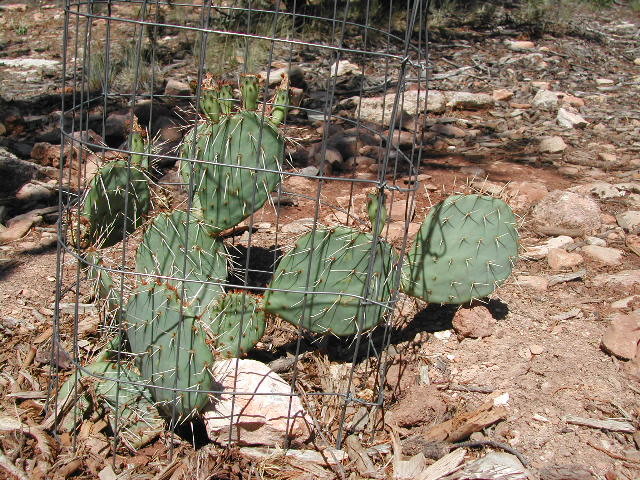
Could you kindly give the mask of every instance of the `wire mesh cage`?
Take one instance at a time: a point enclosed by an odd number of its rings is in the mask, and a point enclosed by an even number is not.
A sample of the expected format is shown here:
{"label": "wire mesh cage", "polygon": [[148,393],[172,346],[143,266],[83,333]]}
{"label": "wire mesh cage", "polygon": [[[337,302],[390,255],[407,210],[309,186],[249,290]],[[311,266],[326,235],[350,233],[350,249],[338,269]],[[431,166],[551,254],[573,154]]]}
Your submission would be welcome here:
{"label": "wire mesh cage", "polygon": [[[64,37],[64,91],[72,94],[64,105],[61,215],[53,357],[60,354],[60,345],[69,348],[76,369],[70,378],[53,371],[52,404],[57,429],[78,432],[83,420],[99,412],[107,418],[114,449],[135,449],[159,436],[175,431],[197,443],[210,439],[223,445],[260,443],[251,432],[266,421],[283,422],[284,437],[266,440],[276,446],[302,442],[313,436],[339,448],[347,434],[356,431],[374,435],[381,424],[387,349],[393,328],[400,328],[408,235],[419,179],[427,95],[426,3],[419,0],[400,5],[394,2],[254,1],[197,4],[172,1],[126,0],[97,2],[67,1]],[[505,278],[488,266],[493,279],[463,286],[472,298]],[[438,302],[454,299],[449,290]],[[73,309],[58,308],[72,299]]]}

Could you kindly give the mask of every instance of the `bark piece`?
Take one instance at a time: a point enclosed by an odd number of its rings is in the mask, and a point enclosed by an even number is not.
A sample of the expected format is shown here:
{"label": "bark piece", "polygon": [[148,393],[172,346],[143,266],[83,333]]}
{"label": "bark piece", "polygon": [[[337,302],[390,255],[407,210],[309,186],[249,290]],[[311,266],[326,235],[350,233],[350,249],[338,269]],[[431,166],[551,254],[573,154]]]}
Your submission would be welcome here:
{"label": "bark piece", "polygon": [[425,433],[425,440],[430,441],[438,441],[457,442],[468,438],[472,433],[480,431],[488,426],[506,418],[507,414],[506,408],[502,406],[495,406],[491,400],[482,405],[479,409],[469,412],[464,412],[447,421],[433,427]]}
{"label": "bark piece", "polygon": [[625,421],[613,420],[603,420],[580,417],[572,415],[567,415],[565,419],[567,423],[582,426],[586,426],[591,428],[595,428],[603,430],[627,433],[634,433],[636,429],[631,423]]}

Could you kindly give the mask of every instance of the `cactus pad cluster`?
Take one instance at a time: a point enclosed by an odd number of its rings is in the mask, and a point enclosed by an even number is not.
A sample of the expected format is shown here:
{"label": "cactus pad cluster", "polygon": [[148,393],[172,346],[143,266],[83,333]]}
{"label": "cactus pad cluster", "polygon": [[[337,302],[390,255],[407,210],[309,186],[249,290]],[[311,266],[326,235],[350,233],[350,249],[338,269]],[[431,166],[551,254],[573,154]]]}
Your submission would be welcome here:
{"label": "cactus pad cluster", "polygon": [[[204,93],[201,105],[206,119],[186,135],[182,150],[181,174],[188,183],[193,178],[197,206],[204,221],[213,232],[219,232],[235,226],[263,206],[281,179],[280,171],[284,154],[284,139],[277,129],[282,117],[280,105],[274,108],[271,120],[256,111],[260,79],[255,75],[244,75],[241,82],[243,108],[235,112],[229,84],[220,85],[210,79],[203,86]],[[279,89],[276,98],[283,97],[282,101],[286,104],[288,84],[284,83]]]}

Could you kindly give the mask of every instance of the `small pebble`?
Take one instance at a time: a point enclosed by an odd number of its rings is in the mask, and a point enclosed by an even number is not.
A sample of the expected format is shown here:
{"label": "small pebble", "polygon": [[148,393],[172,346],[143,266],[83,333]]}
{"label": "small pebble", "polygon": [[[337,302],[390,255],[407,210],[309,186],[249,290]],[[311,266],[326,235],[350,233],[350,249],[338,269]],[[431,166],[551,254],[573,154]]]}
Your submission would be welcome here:
{"label": "small pebble", "polygon": [[544,347],[540,345],[536,344],[534,344],[530,346],[530,352],[534,355],[539,355],[543,353],[544,351]]}

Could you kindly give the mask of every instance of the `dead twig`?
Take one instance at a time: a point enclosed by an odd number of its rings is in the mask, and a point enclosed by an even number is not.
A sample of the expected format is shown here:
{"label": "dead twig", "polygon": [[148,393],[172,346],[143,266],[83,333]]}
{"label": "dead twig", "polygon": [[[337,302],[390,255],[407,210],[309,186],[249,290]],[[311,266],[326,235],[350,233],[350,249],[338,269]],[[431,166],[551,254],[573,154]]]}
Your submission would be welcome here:
{"label": "dead twig", "polygon": [[510,446],[504,443],[492,440],[479,440],[477,441],[468,441],[456,443],[449,446],[450,450],[458,448],[476,448],[489,447],[501,449],[517,457],[520,462],[526,467],[529,463],[524,455]]}
{"label": "dead twig", "polygon": [[626,462],[634,464],[640,464],[640,461],[629,458],[622,455],[617,454],[597,445],[595,445],[592,441],[588,440],[587,444],[593,448],[607,455],[612,458]]}
{"label": "dead twig", "polygon": [[496,390],[492,387],[488,386],[475,385],[471,385],[457,384],[450,383],[448,384],[438,385],[438,389],[457,391],[466,392],[485,393],[487,394],[492,393]]}
{"label": "dead twig", "polygon": [[602,420],[589,418],[585,418],[572,415],[567,415],[565,418],[568,424],[571,424],[593,428],[609,431],[628,433],[634,433],[636,430],[634,426],[629,422],[624,421],[607,419],[608,420]]}

